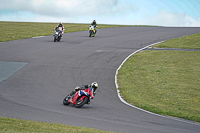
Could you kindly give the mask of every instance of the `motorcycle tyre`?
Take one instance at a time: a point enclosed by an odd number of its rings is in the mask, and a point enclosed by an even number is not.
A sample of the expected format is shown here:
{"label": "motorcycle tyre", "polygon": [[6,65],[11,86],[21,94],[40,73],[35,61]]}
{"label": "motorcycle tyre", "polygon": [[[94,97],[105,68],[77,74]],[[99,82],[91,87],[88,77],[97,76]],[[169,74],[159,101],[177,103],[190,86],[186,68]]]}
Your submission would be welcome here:
{"label": "motorcycle tyre", "polygon": [[56,42],[56,37],[54,37],[54,42]]}
{"label": "motorcycle tyre", "polygon": [[90,37],[91,37],[93,32],[91,30],[89,36]]}
{"label": "motorcycle tyre", "polygon": [[91,32],[93,33],[92,36],[93,38],[95,36],[96,32]]}
{"label": "motorcycle tyre", "polygon": [[65,100],[68,98],[68,94],[64,99],[63,101],[63,105],[69,105],[68,100]]}
{"label": "motorcycle tyre", "polygon": [[57,41],[59,42],[61,40],[61,36],[57,38],[59,39]]}
{"label": "motorcycle tyre", "polygon": [[91,32],[93,33],[92,36],[93,38],[95,36],[95,32]]}
{"label": "motorcycle tyre", "polygon": [[79,97],[76,102],[76,103],[75,107],[78,108],[82,107],[82,106],[88,102],[88,100],[85,96],[85,99],[84,97],[81,103],[79,104],[77,104],[82,97]]}

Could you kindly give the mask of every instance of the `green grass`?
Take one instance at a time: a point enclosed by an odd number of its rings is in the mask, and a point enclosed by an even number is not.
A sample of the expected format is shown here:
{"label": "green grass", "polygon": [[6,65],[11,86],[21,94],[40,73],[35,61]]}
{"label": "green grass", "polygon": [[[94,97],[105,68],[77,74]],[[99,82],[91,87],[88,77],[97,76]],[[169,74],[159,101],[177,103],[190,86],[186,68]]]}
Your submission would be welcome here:
{"label": "green grass", "polygon": [[173,48],[188,49],[200,49],[200,33],[197,34],[195,34],[179,38],[175,38],[175,39],[168,40],[160,44],[157,44],[151,47],[166,48]]}
{"label": "green grass", "polygon": [[[119,71],[118,75],[118,79],[119,89],[121,94],[126,101],[146,110],[160,114],[183,118],[191,120],[200,122],[200,57],[200,51],[144,51],[136,54],[129,58],[122,67]],[[199,42],[200,34],[197,34],[186,37],[177,39],[173,39],[157,45],[157,47],[163,47],[172,48],[176,46],[176,48],[199,48],[200,44]],[[183,40],[191,39],[187,43]]]}
{"label": "green grass", "polygon": [[83,133],[111,133],[111,132],[99,130],[88,128],[72,126],[65,125],[63,124],[47,123],[41,122],[29,121],[21,120],[17,119],[7,118],[0,117],[0,132],[3,133],[78,133],[76,132]]}
{"label": "green grass", "polygon": [[[0,42],[3,42],[8,41],[21,39],[35,37],[40,36],[53,35],[54,33],[54,28],[59,24],[57,23],[44,23],[26,22],[0,22],[0,31],[1,29],[0,36]],[[65,28],[65,33],[73,32],[84,31],[88,30],[89,24],[79,24],[67,23],[63,23],[63,24]],[[98,29],[108,28],[119,27],[127,27],[130,25],[114,25],[98,24]]]}

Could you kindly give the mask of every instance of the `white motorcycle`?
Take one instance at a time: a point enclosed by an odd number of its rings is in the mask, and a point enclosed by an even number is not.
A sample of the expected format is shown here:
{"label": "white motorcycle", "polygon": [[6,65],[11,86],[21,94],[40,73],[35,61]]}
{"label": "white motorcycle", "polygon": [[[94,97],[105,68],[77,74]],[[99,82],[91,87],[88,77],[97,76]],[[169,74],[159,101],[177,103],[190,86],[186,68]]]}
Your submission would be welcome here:
{"label": "white motorcycle", "polygon": [[54,36],[54,42],[58,41],[58,43],[61,39],[62,35],[62,27],[59,27],[55,29],[55,32],[53,36]]}

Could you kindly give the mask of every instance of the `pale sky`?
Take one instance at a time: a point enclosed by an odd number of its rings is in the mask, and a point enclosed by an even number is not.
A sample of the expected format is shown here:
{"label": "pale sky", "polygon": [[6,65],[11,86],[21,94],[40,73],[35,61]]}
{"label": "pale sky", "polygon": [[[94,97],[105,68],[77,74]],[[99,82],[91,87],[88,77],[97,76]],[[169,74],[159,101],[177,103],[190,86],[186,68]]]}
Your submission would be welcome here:
{"label": "pale sky", "polygon": [[90,23],[94,20],[96,20],[98,24],[113,24],[136,25],[148,25],[180,27],[200,27],[200,0],[0,0],[0,21],[8,21],[31,22],[53,22],[60,23],[58,22],[67,23]]}

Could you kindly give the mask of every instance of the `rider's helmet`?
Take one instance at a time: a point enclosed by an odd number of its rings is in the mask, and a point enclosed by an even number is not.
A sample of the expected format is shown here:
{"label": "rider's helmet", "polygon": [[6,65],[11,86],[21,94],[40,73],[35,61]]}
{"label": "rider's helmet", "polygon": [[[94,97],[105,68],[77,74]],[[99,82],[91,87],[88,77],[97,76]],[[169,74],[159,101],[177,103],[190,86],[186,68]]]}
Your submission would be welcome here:
{"label": "rider's helmet", "polygon": [[91,87],[95,90],[93,91],[95,95],[96,92],[96,88],[97,90],[98,86],[97,82],[93,82],[91,85]]}
{"label": "rider's helmet", "polygon": [[62,23],[60,21],[59,26],[62,27]]}
{"label": "rider's helmet", "polygon": [[96,20],[93,20],[93,22],[96,22]]}

